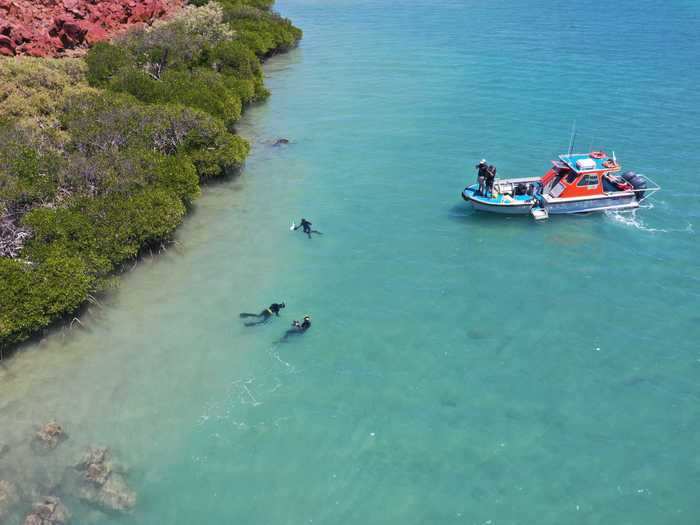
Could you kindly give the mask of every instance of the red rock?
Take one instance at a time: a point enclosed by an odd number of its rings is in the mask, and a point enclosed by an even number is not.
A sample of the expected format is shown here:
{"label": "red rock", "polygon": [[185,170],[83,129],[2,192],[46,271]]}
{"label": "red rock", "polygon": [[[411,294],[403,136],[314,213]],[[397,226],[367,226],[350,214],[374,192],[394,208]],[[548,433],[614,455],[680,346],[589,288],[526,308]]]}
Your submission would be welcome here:
{"label": "red rock", "polygon": [[6,56],[11,56],[15,55],[15,43],[9,37],[4,35],[0,35],[0,53]]}
{"label": "red rock", "polygon": [[109,35],[107,31],[98,25],[94,24],[83,24],[83,26],[87,31],[85,37],[86,42],[90,45],[93,45],[94,43],[108,39]]}
{"label": "red rock", "polygon": [[87,31],[81,27],[80,23],[72,20],[68,20],[64,22],[62,28],[62,32],[71,42],[81,43],[84,39],[85,34]]}
{"label": "red rock", "polygon": [[144,22],[150,19],[151,15],[151,11],[145,6],[138,6],[133,9],[130,17],[129,18],[129,22],[133,23],[138,22]]}
{"label": "red rock", "polygon": [[24,46],[21,49],[22,54],[37,57],[41,57],[48,56],[51,52],[51,47],[46,47],[36,43],[32,43]]}
{"label": "red rock", "polygon": [[59,56],[67,49],[83,49],[99,41],[108,39],[112,36],[131,27],[147,24],[180,8],[185,4],[184,0],[0,0],[0,35],[7,37],[10,41],[4,40],[0,48],[2,54],[29,54],[37,56]]}

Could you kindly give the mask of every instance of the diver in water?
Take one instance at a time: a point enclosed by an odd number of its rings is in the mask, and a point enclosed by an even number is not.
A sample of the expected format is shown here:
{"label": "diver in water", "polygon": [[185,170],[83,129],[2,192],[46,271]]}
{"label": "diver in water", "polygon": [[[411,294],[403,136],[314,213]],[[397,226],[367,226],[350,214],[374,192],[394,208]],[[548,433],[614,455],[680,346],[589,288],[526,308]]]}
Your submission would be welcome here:
{"label": "diver in water", "polygon": [[299,228],[303,228],[303,232],[306,233],[309,238],[311,238],[311,234],[314,233],[322,235],[323,234],[319,231],[311,229],[312,223],[304,218],[302,218],[300,224],[294,228],[295,231],[299,229]]}
{"label": "diver in water", "polygon": [[284,335],[279,342],[283,342],[287,341],[289,337],[302,334],[310,328],[311,324],[311,317],[308,315],[306,315],[301,322],[295,319],[292,324],[292,328],[288,329]]}
{"label": "diver in water", "polygon": [[283,302],[281,303],[274,303],[264,310],[258,314],[250,313],[241,313],[240,316],[242,318],[248,318],[253,317],[258,319],[257,321],[245,323],[245,326],[253,326],[257,325],[262,324],[268,321],[273,315],[278,316],[281,309],[285,308],[285,303]]}

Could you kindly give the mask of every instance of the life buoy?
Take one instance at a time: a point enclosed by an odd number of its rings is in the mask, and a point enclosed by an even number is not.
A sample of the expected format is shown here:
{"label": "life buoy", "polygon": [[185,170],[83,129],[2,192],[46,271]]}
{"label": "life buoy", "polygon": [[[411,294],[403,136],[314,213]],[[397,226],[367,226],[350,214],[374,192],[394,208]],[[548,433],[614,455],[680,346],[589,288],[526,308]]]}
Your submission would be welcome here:
{"label": "life buoy", "polygon": [[616,167],[616,164],[614,160],[612,159],[608,159],[602,163],[603,167],[608,168],[612,168]]}
{"label": "life buoy", "polygon": [[607,155],[605,152],[601,151],[594,151],[590,153],[590,157],[596,159],[601,159],[607,157]]}

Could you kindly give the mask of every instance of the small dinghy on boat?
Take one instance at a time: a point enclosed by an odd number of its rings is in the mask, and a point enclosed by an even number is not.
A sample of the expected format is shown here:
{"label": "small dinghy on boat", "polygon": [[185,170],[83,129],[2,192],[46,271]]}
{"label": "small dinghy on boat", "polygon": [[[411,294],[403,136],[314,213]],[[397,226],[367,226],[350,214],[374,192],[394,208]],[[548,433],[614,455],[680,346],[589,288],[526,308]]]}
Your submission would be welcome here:
{"label": "small dinghy on boat", "polygon": [[614,155],[610,157],[602,150],[589,153],[560,155],[557,160],[552,161],[553,167],[542,177],[495,179],[492,192],[480,193],[478,183],[463,189],[462,197],[477,210],[505,214],[531,214],[536,220],[545,219],[551,214],[571,214],[610,210],[631,210],[639,207],[641,202],[661,188],[647,177],[630,171],[619,175],[621,167]]}

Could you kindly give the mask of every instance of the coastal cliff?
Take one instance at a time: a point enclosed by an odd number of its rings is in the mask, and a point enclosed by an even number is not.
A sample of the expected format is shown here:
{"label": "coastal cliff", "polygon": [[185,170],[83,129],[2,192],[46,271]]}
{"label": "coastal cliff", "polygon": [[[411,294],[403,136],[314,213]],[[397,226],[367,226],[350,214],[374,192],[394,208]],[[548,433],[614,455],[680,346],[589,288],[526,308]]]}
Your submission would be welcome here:
{"label": "coastal cliff", "polygon": [[[206,180],[237,172],[249,152],[249,144],[234,132],[245,106],[266,99],[261,62],[268,57],[296,46],[303,33],[271,10],[272,0],[196,0],[176,11],[164,9],[159,12],[167,17],[138,24],[107,41],[95,43],[83,58],[12,57],[0,59],[0,290],[0,351],[8,349],[59,319],[69,316],[113,282],[113,275],[145,250],[165,246]],[[12,53],[31,50],[15,43]],[[87,38],[74,47],[92,44]],[[80,2],[69,2],[80,13]],[[58,2],[44,2],[54,9]]]}

